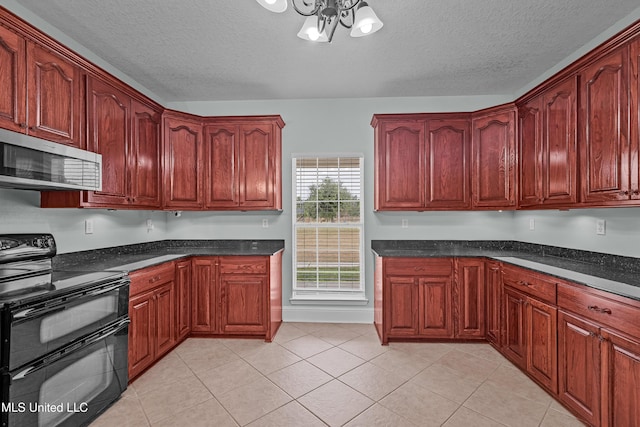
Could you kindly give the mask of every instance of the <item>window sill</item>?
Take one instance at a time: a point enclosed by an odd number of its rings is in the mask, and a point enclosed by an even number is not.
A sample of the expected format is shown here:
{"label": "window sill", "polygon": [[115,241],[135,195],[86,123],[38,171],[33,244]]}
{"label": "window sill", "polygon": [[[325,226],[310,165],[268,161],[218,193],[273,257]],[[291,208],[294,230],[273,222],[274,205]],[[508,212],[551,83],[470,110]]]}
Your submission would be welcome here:
{"label": "window sill", "polygon": [[363,294],[353,295],[327,294],[308,294],[306,295],[294,295],[289,300],[292,305],[366,305],[370,302]]}

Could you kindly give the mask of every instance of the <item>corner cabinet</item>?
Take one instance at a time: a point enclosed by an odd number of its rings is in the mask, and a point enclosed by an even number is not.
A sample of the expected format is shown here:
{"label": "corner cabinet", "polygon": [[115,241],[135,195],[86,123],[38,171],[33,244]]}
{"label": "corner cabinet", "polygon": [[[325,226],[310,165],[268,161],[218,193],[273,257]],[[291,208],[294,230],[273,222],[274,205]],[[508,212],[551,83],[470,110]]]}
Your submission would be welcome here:
{"label": "corner cabinet", "polygon": [[372,125],[375,130],[375,191],[374,206],[375,210],[465,210],[470,208],[470,123],[469,116],[465,114],[454,115],[438,114],[417,114],[413,115],[374,115]]}
{"label": "corner cabinet", "polygon": [[222,210],[282,210],[281,157],[281,130],[284,124],[280,116],[255,116],[253,117],[227,117],[205,119],[204,135],[204,182],[205,192],[204,205],[205,209]]}
{"label": "corner cabinet", "polygon": [[387,344],[390,340],[403,339],[484,339],[485,335],[484,309],[485,305],[484,264],[483,259],[415,258],[376,257],[374,301],[374,322],[382,343]]}
{"label": "corner cabinet", "polygon": [[516,209],[516,179],[515,108],[511,106],[506,107],[499,107],[474,114],[472,122],[472,205],[474,209]]}
{"label": "corner cabinet", "polygon": [[184,209],[193,210],[201,210],[203,206],[203,173],[202,160],[203,156],[202,127],[201,119],[192,116],[176,112],[165,112],[163,119],[163,145],[164,197],[163,208],[168,209],[180,210]]}
{"label": "corner cabinet", "polygon": [[577,82],[575,77],[571,77],[523,104],[519,106],[519,153],[520,163],[519,186],[519,207],[527,208],[549,206],[574,205],[578,200],[577,123]]}

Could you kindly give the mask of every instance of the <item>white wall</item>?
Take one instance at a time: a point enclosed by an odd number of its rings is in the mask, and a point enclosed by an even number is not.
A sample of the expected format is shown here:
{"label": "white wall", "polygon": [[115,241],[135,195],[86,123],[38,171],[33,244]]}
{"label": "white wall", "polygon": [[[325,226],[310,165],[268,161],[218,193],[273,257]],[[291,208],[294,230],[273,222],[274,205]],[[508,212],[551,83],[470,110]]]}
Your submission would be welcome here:
{"label": "white wall", "polygon": [[[40,209],[40,193],[35,191],[4,189],[0,189],[0,234],[23,233],[52,233],[58,245],[58,253],[63,253],[164,239],[166,234],[166,213],[149,211],[110,211],[102,209]],[[94,221],[94,234],[84,235],[84,222],[87,218]],[[155,229],[147,233],[146,219],[152,219]]]}
{"label": "white wall", "polygon": [[[579,209],[567,211],[548,210],[542,211],[520,211],[515,213],[513,223],[514,239],[520,241],[606,253],[640,258],[640,208],[610,208],[608,209]],[[605,235],[596,235],[596,222],[599,218],[605,220]],[[529,221],[533,217],[535,225],[535,230],[529,230]]]}

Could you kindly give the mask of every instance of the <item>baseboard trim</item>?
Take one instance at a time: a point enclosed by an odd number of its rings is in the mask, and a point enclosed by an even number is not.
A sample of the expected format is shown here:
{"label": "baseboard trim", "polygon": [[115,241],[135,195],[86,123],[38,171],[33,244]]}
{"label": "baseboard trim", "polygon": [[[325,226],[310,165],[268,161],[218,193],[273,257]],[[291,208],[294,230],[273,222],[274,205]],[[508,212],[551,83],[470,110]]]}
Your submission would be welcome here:
{"label": "baseboard trim", "polygon": [[334,323],[373,323],[373,318],[374,310],[370,307],[361,308],[357,307],[336,307],[308,306],[285,306],[283,309],[283,322],[311,322]]}

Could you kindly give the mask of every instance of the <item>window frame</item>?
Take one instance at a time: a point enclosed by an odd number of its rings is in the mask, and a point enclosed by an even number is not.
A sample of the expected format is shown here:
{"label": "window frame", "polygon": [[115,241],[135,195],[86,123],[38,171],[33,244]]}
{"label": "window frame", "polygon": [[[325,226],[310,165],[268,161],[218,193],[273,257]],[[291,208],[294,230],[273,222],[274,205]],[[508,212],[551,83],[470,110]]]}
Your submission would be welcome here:
{"label": "window frame", "polygon": [[[290,300],[291,304],[333,304],[364,305],[368,303],[365,293],[365,269],[364,246],[365,239],[364,234],[365,230],[364,223],[364,153],[292,153],[292,195],[291,199],[292,213],[292,236],[293,240],[292,261],[292,292]],[[298,193],[298,181],[297,160],[302,159],[339,159],[341,158],[359,159],[359,201],[360,213],[358,222],[339,222],[323,223],[319,222],[308,224],[297,223]],[[308,289],[297,287],[298,274],[297,255],[297,242],[298,230],[302,228],[319,230],[323,228],[355,228],[359,230],[358,254],[359,276],[359,289],[332,289],[324,290],[316,288]],[[322,183],[318,180],[317,184]]]}

